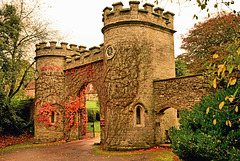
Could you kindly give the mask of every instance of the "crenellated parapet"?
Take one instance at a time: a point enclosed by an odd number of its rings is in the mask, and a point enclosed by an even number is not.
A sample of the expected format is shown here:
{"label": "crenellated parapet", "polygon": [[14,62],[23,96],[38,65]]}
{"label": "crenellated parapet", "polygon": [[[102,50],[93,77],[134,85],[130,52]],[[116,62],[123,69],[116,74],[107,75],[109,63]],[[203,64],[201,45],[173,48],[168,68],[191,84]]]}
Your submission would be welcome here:
{"label": "crenellated parapet", "polygon": [[112,7],[106,7],[103,11],[103,18],[104,26],[102,30],[103,33],[108,29],[113,26],[127,24],[131,24],[129,23],[135,24],[139,24],[148,25],[152,27],[160,28],[164,30],[169,30],[167,31],[175,32],[173,29],[174,13],[168,12],[170,11],[164,12],[163,11],[165,10],[159,7],[154,8],[154,5],[147,3],[143,4],[143,8],[139,8],[140,1],[131,1],[129,2],[130,8],[123,8],[123,3],[119,2],[112,4]]}
{"label": "crenellated parapet", "polygon": [[50,60],[52,56],[53,57],[63,57],[65,58],[65,62],[64,69],[65,70],[78,67],[81,66],[95,62],[103,60],[102,48],[103,44],[100,45],[100,47],[95,46],[90,48],[87,50],[85,46],[78,46],[75,44],[69,44],[64,42],[60,43],[60,46],[57,46],[57,42],[55,41],[50,41],[49,43],[45,42],[42,42],[36,45],[36,55],[35,59],[37,59],[41,57],[49,57]]}

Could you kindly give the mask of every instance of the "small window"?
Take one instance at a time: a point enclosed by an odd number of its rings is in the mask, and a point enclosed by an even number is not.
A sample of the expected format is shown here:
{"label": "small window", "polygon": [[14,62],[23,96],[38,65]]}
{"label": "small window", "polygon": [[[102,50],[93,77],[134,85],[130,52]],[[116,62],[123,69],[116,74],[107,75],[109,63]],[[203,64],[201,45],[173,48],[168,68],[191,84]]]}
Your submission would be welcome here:
{"label": "small window", "polygon": [[136,108],[136,124],[141,124],[141,110],[139,106]]}
{"label": "small window", "polygon": [[53,111],[51,114],[51,123],[53,124],[55,121],[55,113]]}

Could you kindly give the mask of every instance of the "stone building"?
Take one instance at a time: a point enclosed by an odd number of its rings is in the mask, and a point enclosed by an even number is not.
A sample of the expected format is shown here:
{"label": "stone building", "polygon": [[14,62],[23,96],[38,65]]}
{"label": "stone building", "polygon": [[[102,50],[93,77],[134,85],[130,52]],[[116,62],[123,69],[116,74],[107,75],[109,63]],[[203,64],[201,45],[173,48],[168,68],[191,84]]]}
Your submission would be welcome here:
{"label": "stone building", "polygon": [[167,132],[169,128],[178,126],[177,115],[177,110],[183,110],[196,103],[204,93],[202,86],[202,80],[200,75],[185,77],[175,78],[174,45],[174,40],[173,36],[176,31],[173,28],[174,18],[174,14],[147,3],[143,5],[143,8],[139,8],[140,1],[129,1],[130,8],[123,8],[123,4],[120,2],[112,4],[113,8],[107,6],[103,11],[103,24],[102,32],[104,36],[104,43],[98,47],[94,46],[86,50],[86,47],[73,44],[62,43],[57,47],[57,42],[41,43],[36,46],[36,79],[35,128],[35,142],[47,142],[65,139],[80,139],[83,134],[86,122],[85,117],[86,113],[84,96],[86,87],[90,83],[95,87],[98,94],[100,106],[101,130],[101,143],[103,143],[106,149],[114,150],[137,149],[150,147],[161,144],[166,142]]}
{"label": "stone building", "polygon": [[88,85],[86,89],[86,100],[89,101],[98,101],[98,95],[96,90],[91,83],[89,84]]}
{"label": "stone building", "polygon": [[31,81],[27,86],[25,89],[25,96],[34,97],[35,95],[35,81]]}

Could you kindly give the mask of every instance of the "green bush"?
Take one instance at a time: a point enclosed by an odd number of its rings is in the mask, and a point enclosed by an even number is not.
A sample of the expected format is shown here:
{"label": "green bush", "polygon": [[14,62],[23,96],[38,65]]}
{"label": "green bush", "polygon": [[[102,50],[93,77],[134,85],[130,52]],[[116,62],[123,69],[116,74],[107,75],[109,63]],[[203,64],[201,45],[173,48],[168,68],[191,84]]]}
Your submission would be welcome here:
{"label": "green bush", "polygon": [[[233,87],[226,90],[220,90],[213,94],[209,96],[202,98],[201,103],[193,106],[190,111],[185,110],[180,113],[181,118],[180,123],[181,124],[179,129],[171,129],[170,135],[172,142],[171,148],[175,149],[174,153],[184,160],[189,161],[197,160],[197,161],[220,160],[239,160],[240,156],[239,151],[240,153],[240,127],[239,114],[238,110],[231,109],[231,103],[225,104],[222,110],[219,110],[219,105],[225,97],[231,95],[232,91],[236,91],[237,87]],[[226,125],[226,120],[231,120],[231,127]],[[206,114],[206,108],[211,107],[208,114]],[[239,90],[237,94],[238,99],[236,100],[239,104]],[[216,119],[216,125],[213,124],[214,119]]]}
{"label": "green bush", "polygon": [[[25,133],[26,130],[29,133],[33,133],[34,129],[32,128],[34,127],[33,120],[31,117],[31,112],[30,114],[31,108],[31,107],[33,104],[33,99],[31,98],[26,98],[21,96],[17,96],[13,98],[11,104],[7,104],[3,102],[5,101],[0,101],[0,105],[2,106],[3,112],[1,113],[0,130],[1,133],[9,133],[13,135],[20,135]],[[9,113],[3,110],[8,109],[3,107],[8,106],[10,106],[7,108],[11,110],[10,111]],[[11,116],[9,116],[9,114],[10,112]]]}
{"label": "green bush", "polygon": [[100,121],[100,117],[98,116],[100,116],[99,111],[100,110],[88,109],[87,108],[88,122]]}
{"label": "green bush", "polygon": [[94,110],[90,109],[87,109],[88,122],[93,122],[95,119],[95,115],[93,114],[95,114]]}

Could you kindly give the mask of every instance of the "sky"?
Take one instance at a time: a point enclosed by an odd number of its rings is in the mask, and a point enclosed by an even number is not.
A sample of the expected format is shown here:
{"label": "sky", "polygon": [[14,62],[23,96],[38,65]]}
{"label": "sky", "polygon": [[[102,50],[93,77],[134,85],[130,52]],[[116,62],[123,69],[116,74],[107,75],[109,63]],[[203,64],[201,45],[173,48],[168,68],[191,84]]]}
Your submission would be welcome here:
{"label": "sky", "polygon": [[[103,26],[102,17],[103,9],[107,6],[112,7],[112,4],[121,1],[119,0],[45,0],[48,7],[45,11],[45,15],[52,23],[53,28],[60,31],[64,35],[64,39],[61,41],[67,42],[70,44],[83,45],[89,48],[93,46],[99,46],[99,44],[103,43],[103,35],[101,31]],[[175,13],[174,22],[174,29],[178,32],[174,34],[175,48],[175,57],[178,55],[183,53],[185,51],[180,49],[181,43],[181,35],[187,33],[189,29],[191,29],[196,22],[205,20],[205,17],[207,17],[207,12],[200,12],[200,9],[195,5],[187,3],[182,3],[180,6],[169,1],[167,3],[164,3],[157,5],[155,3],[155,7],[162,7],[166,11],[170,11]],[[129,8],[129,0],[121,0],[123,4],[123,8]],[[154,0],[142,0],[144,1],[140,3],[139,7],[142,8],[143,4],[147,2],[148,3],[154,4]],[[193,19],[193,14],[198,14],[200,20]]]}

